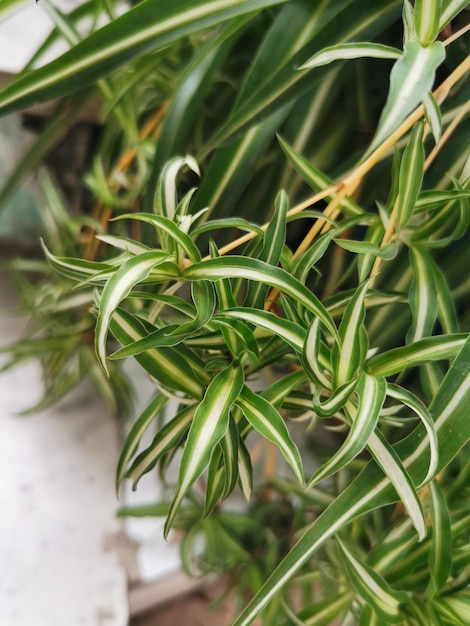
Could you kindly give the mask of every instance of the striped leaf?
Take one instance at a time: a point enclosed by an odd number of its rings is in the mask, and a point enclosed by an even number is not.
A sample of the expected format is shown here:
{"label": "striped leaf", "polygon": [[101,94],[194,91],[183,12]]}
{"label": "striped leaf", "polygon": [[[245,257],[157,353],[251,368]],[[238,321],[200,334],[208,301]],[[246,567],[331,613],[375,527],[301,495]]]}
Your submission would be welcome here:
{"label": "striped leaf", "polygon": [[439,30],[441,30],[457,15],[462,11],[468,7],[468,0],[443,0],[442,5],[439,26]]}
{"label": "striped leaf", "polygon": [[340,344],[335,344],[332,349],[332,362],[334,369],[334,373],[333,384],[334,388],[341,386],[352,379],[356,374],[358,368],[362,367],[368,348],[368,341],[363,324],[365,313],[364,299],[367,293],[369,281],[366,281],[363,285],[358,288],[349,302],[345,311],[339,327]]}
{"label": "striped leaf", "polygon": [[164,262],[160,251],[155,252],[151,251],[131,258],[120,267],[111,277],[107,282],[103,290],[100,301],[95,333],[95,349],[98,360],[105,372],[108,373],[106,362],[106,341],[108,333],[109,324],[114,312],[122,300],[126,297],[133,287],[144,280],[156,266]]}
{"label": "striped leaf", "polygon": [[428,410],[421,400],[408,390],[398,385],[391,383],[387,383],[387,396],[398,400],[415,412],[422,422],[426,430],[429,444],[429,451],[430,459],[428,471],[423,481],[423,484],[427,483],[435,474],[438,464],[438,440],[435,425],[431,416]]}
{"label": "striped leaf", "polygon": [[263,261],[234,255],[228,258],[221,257],[201,262],[187,268],[183,273],[183,277],[189,280],[220,280],[224,278],[243,278],[268,284],[291,296],[307,309],[316,315],[333,336],[337,338],[337,330],[329,314],[316,296],[303,285],[289,274],[280,268],[271,266]]}
{"label": "striped leaf", "polygon": [[357,254],[366,254],[375,257],[379,257],[385,260],[392,260],[397,255],[398,247],[396,242],[392,242],[381,247],[379,245],[365,241],[360,241],[341,239],[338,238],[334,240],[338,246],[344,249]]}
{"label": "striped leaf", "polygon": [[301,352],[306,336],[305,330],[297,324],[293,323],[270,312],[247,307],[241,307],[223,311],[223,317],[232,318],[243,320],[278,336],[292,347],[297,352]]}
{"label": "striped leaf", "polygon": [[116,490],[117,492],[121,481],[130,460],[136,451],[141,440],[145,432],[149,426],[163,409],[168,401],[168,398],[162,394],[157,394],[145,408],[134,423],[127,436],[123,445],[117,466],[116,475]]}
{"label": "striped leaf", "polygon": [[98,30],[59,58],[19,78],[0,93],[0,114],[4,114],[73,92],[107,75],[119,67],[149,51],[160,49],[181,38],[230,19],[279,4],[284,0],[247,0],[234,4],[233,0],[181,0],[177,3],[166,0],[145,0],[111,23]]}
{"label": "striped leaf", "polygon": [[423,103],[425,110],[425,115],[427,123],[428,124],[434,139],[436,145],[439,143],[442,132],[442,120],[440,108],[433,95],[430,91],[423,99]]}
{"label": "striped leaf", "polygon": [[440,30],[441,0],[415,0],[414,7],[414,24],[416,33],[421,44],[425,47],[431,44],[436,38]]}
{"label": "striped leaf", "polygon": [[138,455],[125,475],[125,477],[131,480],[134,488],[135,489],[140,478],[146,473],[152,470],[161,457],[168,451],[176,447],[183,438],[189,428],[196,409],[196,404],[183,409],[164,426],[158,432],[149,446]]}
{"label": "striped leaf", "polygon": [[401,51],[393,47],[380,44],[376,44],[368,42],[358,42],[354,43],[341,44],[324,48],[312,57],[299,68],[300,70],[323,66],[336,61],[363,58],[398,59],[401,55]]}
{"label": "striped leaf", "polygon": [[41,242],[43,251],[50,265],[57,271],[64,276],[73,280],[81,281],[92,278],[104,271],[113,271],[113,266],[107,263],[87,261],[82,259],[77,259],[66,257],[57,257],[50,252],[42,241]]}
{"label": "striped leaf", "polygon": [[410,40],[405,45],[403,54],[393,67],[390,77],[390,88],[386,103],[381,116],[375,136],[368,151],[369,154],[385,141],[393,132],[418,105],[432,88],[436,71],[445,58],[445,51],[441,42],[436,42],[424,48],[417,40]]}
{"label": "striped leaf", "polygon": [[302,356],[302,363],[305,370],[313,382],[326,389],[332,389],[331,380],[325,374],[325,369],[330,370],[331,364],[321,359],[321,331],[318,318],[316,318],[310,326],[304,346]]}
{"label": "striped leaf", "polygon": [[337,539],[338,544],[346,566],[349,575],[349,579],[357,592],[377,613],[385,622],[398,623],[402,621],[402,615],[400,609],[400,605],[407,602],[409,598],[407,593],[393,590],[382,576],[365,562],[351,553],[344,543]]}
{"label": "striped leaf", "polygon": [[357,383],[356,392],[358,398],[357,409],[351,417],[351,426],[347,438],[336,453],[332,455],[329,459],[313,476],[308,483],[308,487],[313,486],[347,465],[362,451],[367,444],[371,434],[375,430],[385,397],[386,391],[385,380],[363,374]]}
{"label": "striped leaf", "polygon": [[204,508],[203,517],[207,517],[221,500],[226,480],[226,472],[223,460],[223,455],[220,446],[217,446],[214,450],[209,464],[205,489]]}
{"label": "striped leaf", "polygon": [[407,334],[406,339],[407,344],[413,344],[422,339],[431,335],[437,315],[438,306],[436,289],[434,277],[434,269],[428,254],[424,251],[414,245],[410,250],[410,258],[413,271],[413,280],[410,287],[409,294],[409,300],[412,313],[412,324]]}
{"label": "striped leaf", "polygon": [[430,574],[430,580],[426,592],[426,596],[430,598],[434,597],[443,587],[447,581],[452,569],[452,535],[450,515],[445,497],[436,480],[433,480],[430,484],[430,508],[432,531],[432,541],[428,559],[428,566]]}
{"label": "striped leaf", "polygon": [[339,411],[345,404],[356,388],[359,379],[353,379],[335,390],[326,401],[320,402],[320,394],[315,394],[313,407],[316,414],[320,417],[330,417]]}
{"label": "striped leaf", "polygon": [[223,436],[228,427],[230,410],[232,405],[237,399],[243,387],[243,371],[239,365],[230,365],[216,375],[210,383],[203,398],[196,411],[187,438],[180,465],[179,476],[176,490],[165,525],[164,535],[167,536],[172,524],[176,513],[184,497],[190,488],[208,464],[215,447]]}
{"label": "striped leaf", "polygon": [[271,403],[261,396],[254,392],[245,385],[236,402],[250,424],[256,430],[264,437],[275,444],[280,450],[286,460],[294,471],[297,478],[302,485],[304,484],[304,478],[301,459],[297,448],[295,444],[292,440],[281,416]]}
{"label": "striped leaf", "polygon": [[251,498],[253,487],[253,469],[250,455],[243,440],[239,438],[238,471],[238,483],[243,494],[248,502]]}
{"label": "striped leaf", "polygon": [[302,254],[295,259],[291,272],[302,284],[305,284],[309,273],[314,266],[323,256],[326,252],[333,236],[333,232],[331,229],[330,231],[321,236]]}
{"label": "striped leaf", "polygon": [[238,469],[239,443],[240,439],[237,425],[234,419],[230,418],[229,421],[229,426],[220,442],[220,445],[223,452],[224,480],[224,485],[222,497],[224,499],[230,495],[236,486],[239,476]]}
{"label": "striped leaf", "polygon": [[[318,550],[328,539],[333,536],[345,525],[353,519],[366,512],[395,501],[397,497],[389,480],[374,463],[370,463],[352,483],[346,488],[305,532],[264,584],[253,599],[234,622],[234,626],[248,626],[283,586]],[[470,439],[470,423],[468,419],[468,404],[470,400],[470,339],[462,348],[447,374],[430,408],[430,412],[434,419],[438,433],[439,449],[439,462],[438,471],[447,465]],[[419,427],[396,447],[396,454],[403,459],[403,464],[415,481],[420,482],[425,473],[428,462],[425,451],[427,443],[423,439],[423,427]]]}
{"label": "striped leaf", "polygon": [[[196,399],[200,399],[202,395],[204,376],[204,362],[196,358],[194,354],[189,348],[183,349],[183,345],[176,348],[163,347],[150,349],[135,357],[136,361],[143,367],[146,372],[161,384],[172,390],[183,392]],[[141,320],[122,309],[118,309],[113,315],[110,325],[110,329],[115,338],[124,346],[148,336],[148,331]]]}
{"label": "striped leaf", "polygon": [[150,248],[144,244],[136,241],[127,237],[116,236],[106,235],[96,235],[96,239],[101,241],[118,249],[131,254],[136,255],[146,252],[150,250]]}
{"label": "striped leaf", "polygon": [[155,197],[154,211],[156,215],[167,218],[173,223],[175,219],[176,208],[178,203],[176,180],[179,173],[186,166],[199,176],[200,174],[198,165],[193,157],[189,156],[183,157],[174,157],[165,163],[158,181]]}
{"label": "striped leaf", "polygon": [[[167,235],[176,243],[177,243],[193,263],[200,261],[201,257],[198,249],[190,237],[179,228],[173,221],[166,217],[147,213],[138,213],[134,214],[128,214],[122,215],[114,219],[133,219],[151,224],[160,234],[160,238],[163,239],[162,246],[166,240]],[[164,237],[161,236],[163,232]]]}
{"label": "striped leaf", "polygon": [[[273,216],[265,232],[263,246],[258,258],[270,265],[277,266],[279,262],[286,237],[286,217],[288,206],[288,201],[287,196],[283,190],[277,194]],[[269,287],[262,282],[249,283],[247,294],[245,300],[245,304],[254,308],[263,308],[265,300]]]}
{"label": "striped leaf", "polygon": [[156,347],[169,346],[175,346],[187,339],[207,324],[212,317],[215,307],[215,297],[212,285],[206,281],[192,284],[192,291],[193,299],[196,305],[195,310],[196,315],[192,321],[180,324],[167,326],[157,329],[138,341],[131,343],[112,354],[109,358],[114,359],[123,358],[136,355]]}
{"label": "striped leaf", "polygon": [[398,227],[402,229],[407,225],[413,213],[422,182],[424,169],[424,156],[423,137],[424,127],[422,123],[414,125],[411,133],[409,141],[404,151],[400,167],[399,180],[398,195],[396,203],[396,215]]}
{"label": "striped leaf", "polygon": [[370,375],[389,376],[397,373],[408,367],[416,366],[429,361],[435,361],[449,359],[455,357],[464,345],[467,338],[467,334],[451,334],[447,335],[430,337],[418,341],[411,345],[392,349],[388,351],[373,357],[369,360],[365,368]]}
{"label": "striped leaf", "polygon": [[352,599],[352,594],[349,590],[335,596],[322,600],[303,609],[297,616],[305,626],[331,626],[335,618],[345,611],[350,604]]}

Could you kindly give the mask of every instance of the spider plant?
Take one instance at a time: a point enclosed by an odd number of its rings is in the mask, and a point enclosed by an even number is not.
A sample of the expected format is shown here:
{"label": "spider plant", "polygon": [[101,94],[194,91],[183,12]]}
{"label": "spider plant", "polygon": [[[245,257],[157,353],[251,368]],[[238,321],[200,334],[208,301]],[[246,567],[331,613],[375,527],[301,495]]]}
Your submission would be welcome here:
{"label": "spider plant", "polygon": [[[116,483],[130,479],[135,487],[146,472],[157,470],[168,485],[166,501],[120,512],[129,515],[165,515],[165,534],[182,529],[182,561],[190,572],[225,570],[238,591],[240,611],[233,624],[244,626],[261,616],[266,624],[421,624],[466,624],[470,620],[468,518],[470,359],[467,304],[468,280],[461,272],[468,264],[468,86],[463,79],[470,66],[465,44],[465,2],[337,0],[330,2],[247,0],[185,0],[175,3],[145,0],[80,41],[73,16],[64,16],[48,5],[59,35],[67,38],[73,48],[55,61],[24,74],[0,94],[0,113],[53,97],[75,98],[78,87],[100,93],[107,122],[85,183],[94,194],[93,218],[73,254],[44,245],[45,258],[63,283],[61,297],[87,298],[81,319],[94,320],[95,363],[112,381],[119,360],[134,357],[155,385],[155,395],[132,426],[119,459]],[[239,512],[224,503],[241,493],[250,504]],[[156,420],[159,426],[152,444],[141,446],[144,433]],[[172,483],[168,467],[177,463],[177,480]]]}

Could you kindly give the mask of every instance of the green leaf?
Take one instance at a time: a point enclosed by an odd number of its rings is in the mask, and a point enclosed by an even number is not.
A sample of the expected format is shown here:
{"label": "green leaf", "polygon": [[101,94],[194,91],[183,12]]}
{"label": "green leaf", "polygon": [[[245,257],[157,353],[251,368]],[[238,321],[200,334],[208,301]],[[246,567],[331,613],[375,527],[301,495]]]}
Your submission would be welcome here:
{"label": "green leaf", "polygon": [[165,525],[164,535],[167,536],[177,511],[184,497],[192,485],[209,463],[213,450],[223,436],[228,427],[230,410],[232,405],[237,399],[243,387],[243,369],[238,365],[230,365],[223,370],[210,382],[203,399],[196,410],[183,452],[181,461],[178,481],[175,493]]}
{"label": "green leaf", "polygon": [[358,381],[356,388],[358,399],[357,408],[351,418],[351,427],[346,439],[337,452],[333,454],[325,464],[313,475],[308,484],[308,488],[323,480],[347,465],[362,451],[367,444],[371,434],[375,430],[385,397],[386,391],[385,380],[363,374]]}
{"label": "green leaf", "polygon": [[334,240],[337,245],[344,249],[357,254],[367,254],[375,257],[379,257],[385,260],[391,260],[396,257],[398,250],[397,242],[392,242],[382,247],[376,244],[365,241],[361,241],[342,239],[339,238]]}
{"label": "green leaf", "polygon": [[183,409],[164,426],[158,431],[151,444],[136,457],[131,466],[125,475],[125,477],[131,480],[134,490],[142,476],[153,469],[163,454],[177,446],[182,439],[189,428],[197,405],[195,404]]}
{"label": "green leaf", "polygon": [[363,324],[365,313],[364,299],[367,293],[369,281],[366,281],[363,285],[358,288],[349,302],[344,313],[339,329],[340,343],[333,346],[332,353],[332,362],[334,370],[334,375],[333,384],[335,388],[344,384],[352,379],[356,374],[358,368],[362,367],[368,348],[368,341]]}
{"label": "green leaf", "polygon": [[307,626],[332,626],[333,620],[349,607],[352,600],[352,592],[346,591],[332,597],[321,600],[305,608],[298,614],[298,618]]}
{"label": "green leaf", "polygon": [[439,25],[439,30],[441,30],[456,16],[461,12],[468,8],[468,0],[442,0],[442,6]]}
{"label": "green leaf", "polygon": [[440,28],[439,24],[440,20],[441,6],[441,0],[415,0],[414,7],[414,24],[416,33],[421,44],[426,47],[432,43],[436,38],[439,32]]}
{"label": "green leaf", "polygon": [[119,485],[124,475],[128,464],[131,458],[134,454],[143,436],[149,425],[153,422],[155,418],[164,408],[169,399],[162,394],[157,394],[146,407],[134,423],[127,436],[123,445],[117,465],[116,476],[116,492],[118,491]]}
{"label": "green leaf", "polygon": [[423,104],[425,108],[425,114],[426,120],[430,128],[433,135],[436,146],[439,143],[442,132],[442,121],[440,108],[433,95],[430,91],[423,99]]}
{"label": "green leaf", "polygon": [[401,51],[395,48],[389,46],[367,42],[357,42],[355,43],[340,44],[327,47],[318,52],[299,68],[301,70],[322,66],[338,60],[345,60],[368,57],[368,58],[397,59],[401,56]]}
{"label": "green leaf", "polygon": [[339,411],[344,405],[356,388],[359,381],[358,379],[352,379],[350,381],[335,389],[328,399],[322,402],[319,394],[315,394],[313,407],[316,414],[320,417],[330,417]]}
{"label": "green leaf", "polygon": [[349,576],[349,578],[357,593],[387,622],[398,623],[402,621],[402,614],[400,609],[400,605],[408,601],[408,595],[404,592],[393,590],[382,576],[365,562],[359,559],[350,552],[346,547],[344,543],[337,539]]}
{"label": "green leaf", "polygon": [[297,478],[302,485],[304,484],[304,477],[300,455],[296,446],[292,440],[281,416],[271,403],[261,396],[254,392],[245,385],[236,402],[237,406],[241,409],[246,418],[255,430],[278,447],[286,460],[295,472]]}
{"label": "green leaf", "polygon": [[427,47],[423,47],[417,40],[410,40],[405,45],[404,52],[400,59],[395,63],[390,76],[390,87],[387,101],[382,113],[375,136],[369,149],[368,154],[372,152],[386,140],[418,105],[432,88],[436,70],[445,58],[445,51],[441,42],[436,42]]}
{"label": "green leaf", "polygon": [[223,500],[231,494],[235,487],[239,476],[238,471],[238,467],[239,445],[240,439],[237,425],[234,419],[230,417],[229,421],[229,425],[220,443],[223,453],[224,477]]}
{"label": "green leaf", "polygon": [[426,476],[423,481],[423,484],[427,483],[435,474],[438,466],[438,440],[435,425],[431,416],[428,410],[421,400],[408,390],[398,385],[391,383],[387,383],[387,395],[400,401],[414,411],[422,422],[427,432],[428,440],[429,444],[430,458],[429,468]]}
{"label": "green leaf", "polygon": [[181,249],[185,252],[193,263],[200,261],[201,257],[198,249],[189,236],[185,233],[170,219],[163,216],[143,213],[129,214],[121,215],[114,220],[127,219],[133,219],[151,224],[156,228],[163,240],[162,245],[166,242],[167,235],[175,242],[179,245]]}
{"label": "green leaf", "polygon": [[325,371],[331,370],[331,363],[327,362],[321,358],[321,349],[322,345],[321,340],[321,331],[318,317],[312,323],[308,331],[307,338],[304,344],[302,359],[303,366],[312,381],[325,389],[332,389],[331,380],[325,375]]}
{"label": "green leaf", "polygon": [[414,344],[419,340],[431,335],[437,315],[438,306],[436,289],[434,277],[434,269],[428,254],[424,251],[414,245],[410,250],[411,265],[413,270],[413,280],[410,287],[409,294],[409,300],[412,313],[412,324],[407,334],[406,339],[407,344]]}
{"label": "green leaf", "polygon": [[398,196],[396,203],[396,215],[398,228],[403,229],[408,223],[413,213],[422,182],[424,170],[424,158],[423,135],[424,127],[422,123],[418,123],[413,127],[409,141],[404,151],[400,167]]}
{"label": "green leaf", "polygon": [[248,502],[251,498],[253,487],[253,469],[250,455],[243,440],[240,437],[239,442],[238,469],[238,481],[241,491]]}
{"label": "green leaf", "polygon": [[[122,299],[126,297],[133,287],[144,280],[156,266],[165,262],[160,251],[150,251],[137,256],[130,259],[121,266],[111,277],[107,282],[103,290],[100,301],[97,321],[96,325],[95,348],[97,357],[104,371],[108,373],[106,362],[106,342],[109,324],[114,312],[118,306]],[[172,279],[174,275],[169,274],[167,278]]]}
{"label": "green leaf", "polygon": [[[277,266],[279,262],[286,237],[286,217],[288,206],[288,201],[287,196],[283,190],[277,194],[273,216],[265,232],[263,246],[258,258],[263,261],[273,266]],[[258,282],[249,284],[245,301],[245,305],[260,309],[264,307],[264,303],[269,287],[263,283]]]}
{"label": "green leaf", "polygon": [[[183,345],[176,348],[164,347],[150,349],[135,357],[136,361],[154,378],[161,384],[172,390],[180,391],[198,400],[202,397],[203,383],[208,379],[204,379],[204,362],[200,359],[196,358],[194,354],[189,348],[183,349]],[[142,322],[134,316],[122,309],[117,309],[112,318],[110,325],[110,329],[115,338],[124,346],[144,338],[148,335],[148,330]]]}
{"label": "green leaf", "polygon": [[181,0],[177,3],[167,0],[145,0],[111,23],[98,30],[59,58],[19,78],[0,93],[0,114],[8,113],[73,92],[107,75],[114,70],[146,52],[160,49],[175,41],[191,34],[233,18],[279,4],[284,0],[248,0],[237,2],[234,6],[233,0]]}
{"label": "green leaf", "polygon": [[413,344],[406,346],[392,349],[386,352],[376,355],[369,360],[365,368],[370,375],[389,376],[399,372],[409,367],[415,366],[429,361],[433,361],[449,359],[455,357],[464,345],[467,338],[467,334],[448,334],[450,335],[435,336],[422,339]]}
{"label": "green leaf", "polygon": [[430,482],[430,507],[432,530],[432,540],[431,547],[428,558],[428,566],[430,574],[430,580],[426,592],[426,596],[430,598],[434,597],[443,587],[448,579],[452,568],[452,538],[451,521],[447,503],[444,495],[436,480]]}
{"label": "green leaf", "polygon": [[221,257],[201,262],[187,268],[183,271],[183,277],[189,280],[219,280],[223,278],[243,278],[265,283],[291,296],[307,309],[316,315],[335,338],[337,338],[337,332],[336,327],[328,312],[312,292],[286,272],[280,268],[271,266],[263,261],[235,255],[227,258]]}
{"label": "green leaf", "polygon": [[220,446],[217,446],[214,451],[210,460],[209,467],[207,473],[207,479],[205,489],[204,508],[203,517],[207,517],[213,510],[221,499],[223,493],[226,480],[225,474],[226,474],[224,463],[222,461],[223,456]]}

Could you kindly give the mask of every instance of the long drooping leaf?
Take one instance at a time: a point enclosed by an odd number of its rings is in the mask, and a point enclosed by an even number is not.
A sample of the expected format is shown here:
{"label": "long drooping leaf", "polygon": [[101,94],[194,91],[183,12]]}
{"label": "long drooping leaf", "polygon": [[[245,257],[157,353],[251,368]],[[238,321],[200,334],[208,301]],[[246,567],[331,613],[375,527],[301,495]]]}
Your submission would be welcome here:
{"label": "long drooping leaf", "polygon": [[376,426],[386,393],[386,385],[384,379],[373,377],[363,374],[358,383],[356,389],[358,400],[356,412],[351,417],[351,428],[345,441],[339,449],[314,475],[307,484],[309,488],[344,467],[363,450]]}
{"label": "long drooping leaf", "polygon": [[413,270],[414,277],[410,287],[409,296],[410,307],[412,312],[412,325],[407,334],[406,340],[409,345],[415,343],[419,340],[431,335],[437,315],[437,296],[435,284],[433,266],[428,254],[414,245],[410,250],[411,263]]}
{"label": "long drooping leaf", "polygon": [[393,67],[390,77],[390,87],[387,101],[382,113],[375,136],[367,153],[369,153],[376,149],[404,120],[425,97],[432,87],[436,70],[445,58],[445,51],[441,42],[436,42],[424,48],[416,39],[406,42],[403,54]]}
{"label": "long drooping leaf", "polygon": [[165,262],[160,251],[151,251],[131,258],[118,269],[111,277],[105,286],[100,300],[98,316],[96,326],[95,347],[98,360],[107,374],[106,355],[106,340],[108,333],[108,327],[113,314],[119,304],[128,294],[134,286],[145,279],[156,266]]}
{"label": "long drooping leaf", "polygon": [[162,428],[158,432],[149,446],[138,455],[124,476],[132,481],[134,488],[142,476],[153,468],[161,456],[167,451],[171,449],[182,439],[189,428],[197,405],[195,404],[183,409]]}
{"label": "long drooping leaf", "polygon": [[243,371],[239,365],[230,365],[216,375],[208,386],[204,396],[195,413],[183,452],[176,491],[165,525],[164,533],[167,537],[177,510],[188,490],[209,463],[214,448],[223,436],[228,426],[231,406],[237,399],[243,387]]}
{"label": "long drooping leaf", "polygon": [[183,277],[192,280],[219,280],[223,278],[242,278],[262,282],[278,289],[294,298],[308,310],[317,315],[323,324],[334,337],[338,337],[336,327],[328,312],[313,293],[286,272],[280,268],[271,266],[265,262],[240,256],[233,256],[206,260],[189,267],[183,273]]}
{"label": "long drooping leaf", "polygon": [[430,508],[432,528],[432,542],[429,554],[428,563],[430,574],[430,580],[426,591],[426,595],[431,598],[436,595],[445,584],[451,572],[452,566],[452,539],[451,520],[446,499],[436,480],[430,482]]}
{"label": "long drooping leaf", "polygon": [[338,60],[345,60],[368,57],[370,58],[391,59],[397,59],[401,56],[401,51],[393,47],[367,42],[357,42],[337,45],[328,47],[317,53],[307,61],[299,68],[300,70],[323,66]]}
{"label": "long drooping leaf", "polygon": [[345,561],[350,580],[356,590],[359,594],[379,615],[385,622],[397,623],[402,621],[402,616],[399,608],[401,603],[408,601],[408,595],[404,592],[394,591],[382,576],[365,562],[359,559],[349,551],[345,544],[338,539],[338,544]]}
{"label": "long drooping leaf", "polygon": [[[303,564],[309,560],[328,538],[334,535],[351,520],[365,512],[394,501],[396,497],[388,481],[374,463],[370,463],[365,469],[333,502],[304,534],[268,579],[252,601],[244,610],[235,622],[233,626],[248,626],[273,597]],[[470,425],[467,416],[470,399],[470,339],[462,348],[446,376],[430,408],[439,434],[439,461],[438,470],[446,466],[470,439]],[[397,452],[403,460],[404,465],[418,483],[426,472],[427,457],[425,453],[426,443],[423,439],[423,427],[419,427],[397,446]]]}
{"label": "long drooping leaf", "polygon": [[401,162],[398,186],[398,195],[396,203],[396,214],[398,227],[402,229],[406,226],[412,216],[417,198],[420,190],[423,177],[424,167],[424,154],[423,139],[424,125],[422,123],[414,125],[408,144],[405,149]]}
{"label": "long drooping leaf", "polygon": [[168,402],[168,398],[162,394],[157,394],[145,408],[136,420],[127,436],[121,451],[116,470],[116,490],[118,490],[119,485],[129,461],[135,452],[144,433],[155,418]]}
{"label": "long drooping leaf", "polygon": [[107,75],[114,70],[146,52],[159,49],[183,37],[233,18],[279,4],[286,0],[247,0],[235,3],[231,0],[181,0],[177,3],[167,0],[145,0],[127,13],[94,33],[56,60],[20,78],[0,93],[0,114],[5,114],[25,107],[73,92]]}
{"label": "long drooping leaf", "polygon": [[[136,360],[150,376],[154,377],[158,382],[172,390],[181,391],[196,399],[202,398],[203,383],[208,381],[201,376],[204,372],[204,363],[195,356],[188,347],[184,351],[181,346],[177,348],[166,347],[158,348],[153,348],[135,357]],[[110,329],[115,338],[124,346],[144,338],[148,335],[148,331],[142,322],[134,316],[122,309],[118,309],[114,314],[110,323]]]}
{"label": "long drooping leaf", "polygon": [[392,349],[386,352],[373,357],[368,362],[365,368],[367,372],[373,375],[389,376],[401,371],[404,368],[418,365],[427,361],[432,361],[450,359],[457,355],[466,342],[467,335],[463,333],[461,334],[455,334],[431,337],[420,340],[413,344],[406,346]]}

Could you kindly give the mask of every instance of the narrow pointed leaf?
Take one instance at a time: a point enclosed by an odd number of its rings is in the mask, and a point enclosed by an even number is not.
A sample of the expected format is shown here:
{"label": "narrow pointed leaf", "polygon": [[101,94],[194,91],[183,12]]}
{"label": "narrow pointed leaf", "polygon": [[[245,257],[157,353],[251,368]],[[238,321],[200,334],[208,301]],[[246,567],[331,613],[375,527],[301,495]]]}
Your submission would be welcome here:
{"label": "narrow pointed leaf", "polygon": [[400,167],[398,196],[396,203],[396,209],[397,223],[399,228],[404,228],[409,221],[413,213],[422,182],[424,169],[423,124],[419,123],[414,126],[411,133],[409,141],[404,151]]}
{"label": "narrow pointed leaf", "polygon": [[168,398],[162,394],[157,394],[149,404],[145,408],[135,422],[129,432],[122,448],[117,467],[116,474],[116,492],[131,458],[135,452],[145,432],[149,426],[164,407],[168,401]]}
{"label": "narrow pointed leaf", "polygon": [[201,262],[187,268],[183,273],[184,278],[191,280],[218,280],[229,277],[234,278],[240,277],[265,283],[291,296],[307,309],[319,317],[321,321],[334,337],[338,337],[336,327],[328,312],[312,292],[286,272],[280,268],[271,266],[265,262],[236,255],[226,258],[222,257]]}
{"label": "narrow pointed leaf", "polygon": [[354,391],[358,383],[358,379],[353,379],[335,390],[327,400],[320,402],[320,396],[314,398],[314,409],[316,414],[320,417],[330,417],[339,411],[344,405]]}
{"label": "narrow pointed leaf", "polygon": [[144,280],[157,265],[163,263],[161,252],[156,252],[150,251],[137,256],[130,259],[119,268],[111,277],[106,284],[103,290],[99,305],[99,311],[96,326],[95,347],[97,357],[104,371],[108,373],[106,362],[106,342],[109,324],[114,312],[122,300],[126,297],[133,287]]}
{"label": "narrow pointed leaf", "polygon": [[228,426],[230,409],[232,405],[237,399],[243,387],[243,371],[239,365],[229,365],[217,375],[208,386],[203,399],[196,410],[183,452],[176,491],[166,522],[164,533],[167,536],[175,515],[184,497],[192,485],[209,463],[213,450],[223,436]]}
{"label": "narrow pointed leaf", "polygon": [[339,449],[314,475],[308,483],[308,487],[313,486],[344,467],[358,455],[365,447],[378,422],[379,414],[384,402],[386,391],[385,380],[363,374],[358,383],[356,389],[358,399],[357,410],[351,419],[352,423],[347,438]]}
{"label": "narrow pointed leaf", "polygon": [[350,579],[356,591],[382,618],[385,622],[398,623],[402,621],[402,615],[400,609],[400,605],[408,600],[408,595],[404,592],[394,591],[380,574],[365,562],[359,559],[350,552],[343,542],[337,539],[338,544],[342,553]]}
{"label": "narrow pointed leaf", "polygon": [[197,405],[192,405],[183,409],[164,426],[158,432],[149,446],[138,455],[125,475],[130,481],[131,479],[134,489],[142,476],[153,469],[158,461],[165,452],[174,448],[182,439],[189,428]]}
{"label": "narrow pointed leaf", "polygon": [[297,478],[301,484],[304,484],[304,478],[301,459],[297,448],[295,444],[292,440],[281,416],[271,403],[261,396],[254,392],[245,385],[241,393],[236,402],[251,425],[256,430],[267,439],[275,444],[280,450],[286,460],[295,472]]}
{"label": "narrow pointed leaf", "polygon": [[430,580],[426,592],[426,596],[430,598],[434,597],[442,589],[451,573],[452,565],[452,552],[451,548],[453,544],[452,539],[451,520],[446,499],[437,481],[435,480],[430,483],[430,507],[432,530],[432,540],[431,547],[428,558],[428,564],[430,575]]}
{"label": "narrow pointed leaf", "polygon": [[429,469],[423,481],[423,484],[427,483],[435,474],[438,464],[438,442],[436,430],[432,417],[423,402],[408,390],[398,385],[391,383],[387,383],[387,395],[402,402],[416,413],[422,422],[426,430],[429,444],[430,456]]}
{"label": "narrow pointed leaf", "polygon": [[365,368],[367,372],[373,375],[385,376],[389,376],[399,372],[408,367],[419,365],[428,361],[435,361],[449,359],[455,357],[464,345],[467,338],[467,334],[450,334],[452,335],[435,336],[422,339],[411,345],[392,349],[388,351],[373,357],[369,360]]}
{"label": "narrow pointed leaf", "polygon": [[441,0],[415,0],[414,7],[414,24],[416,33],[421,44],[425,47],[432,43],[436,38],[440,30],[439,26],[441,9]]}
{"label": "narrow pointed leaf", "polygon": [[419,340],[431,335],[437,315],[438,306],[433,267],[428,254],[424,251],[414,245],[410,250],[411,264],[414,276],[409,292],[409,300],[412,313],[412,324],[410,329],[407,334],[406,340],[408,344],[414,344]]}
{"label": "narrow pointed leaf", "polygon": [[300,70],[323,66],[335,61],[368,57],[369,58],[392,59],[397,59],[401,56],[401,51],[390,46],[365,42],[341,44],[325,48],[312,57],[299,68]]}
{"label": "narrow pointed leaf", "polygon": [[426,120],[431,130],[436,145],[439,143],[442,132],[442,120],[440,108],[431,92],[424,97],[423,102],[425,109],[425,114]]}
{"label": "narrow pointed leaf", "polygon": [[427,47],[423,47],[417,40],[411,40],[406,43],[403,54],[393,67],[390,77],[390,87],[387,101],[381,116],[376,134],[368,151],[369,154],[385,141],[392,133],[419,104],[432,88],[436,70],[445,58],[445,51],[441,42],[436,42]]}
{"label": "narrow pointed leaf", "polygon": [[334,386],[337,387],[342,385],[351,380],[355,375],[359,367],[362,367],[367,351],[367,337],[363,325],[365,312],[364,299],[367,292],[369,281],[366,281],[363,285],[358,288],[349,302],[344,313],[339,329],[341,344],[335,344],[332,351],[332,362],[334,366]]}

